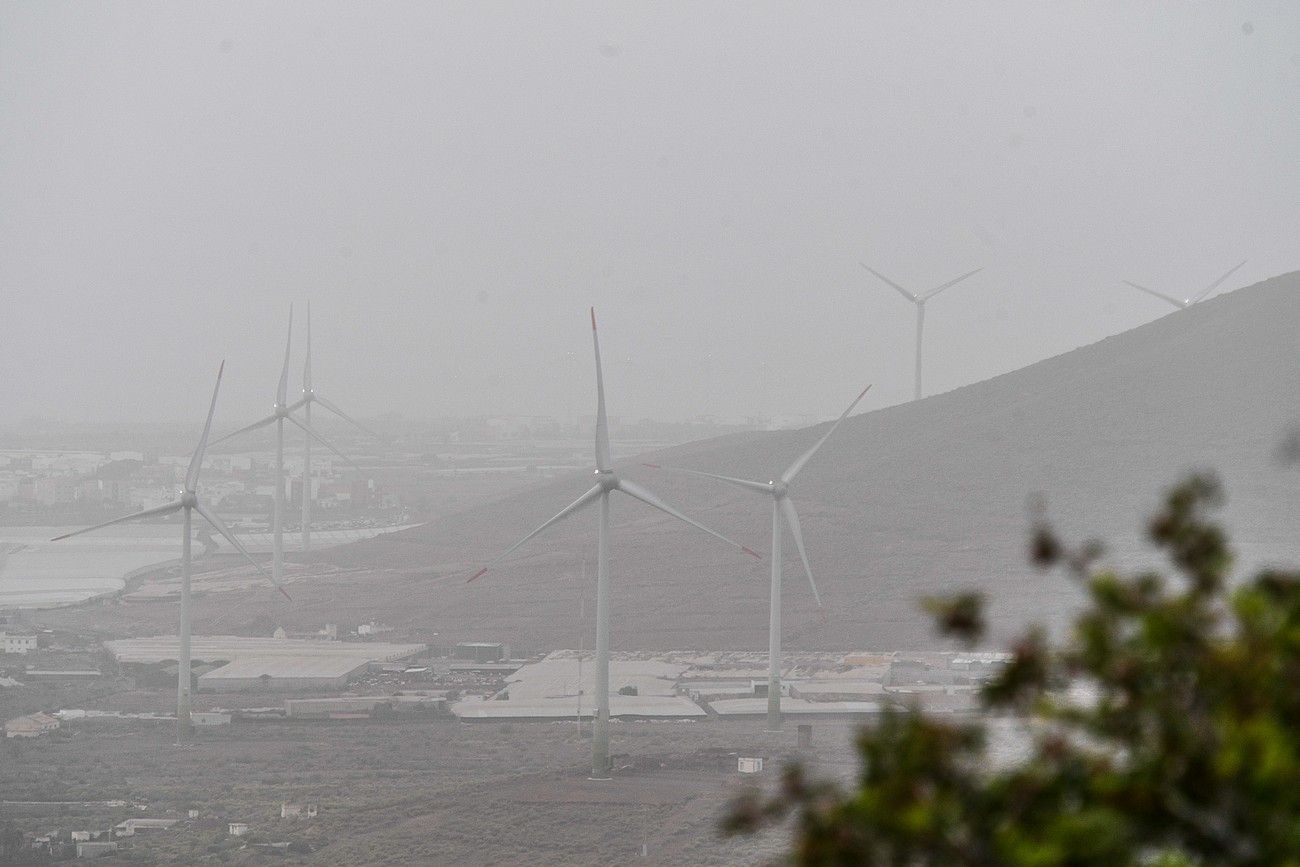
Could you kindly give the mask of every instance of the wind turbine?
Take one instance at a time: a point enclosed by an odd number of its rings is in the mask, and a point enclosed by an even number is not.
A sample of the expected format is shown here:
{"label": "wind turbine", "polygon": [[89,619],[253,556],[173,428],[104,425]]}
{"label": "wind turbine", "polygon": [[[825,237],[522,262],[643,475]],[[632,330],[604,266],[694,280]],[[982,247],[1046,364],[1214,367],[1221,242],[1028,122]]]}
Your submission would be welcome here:
{"label": "wind turbine", "polygon": [[288,404],[288,382],[293,316],[293,309],[291,304],[285,354],[273,414],[223,436],[212,443],[216,445],[237,436],[272,424],[276,425],[276,449],[275,482],[273,496],[273,562],[272,576],[277,583],[283,578],[284,473],[284,423],[288,421],[303,430],[309,438],[314,438],[341,458],[355,467],[351,459],[319,435],[307,424],[290,414],[302,401],[294,406]]}
{"label": "wind turbine", "polygon": [[868,384],[824,435],[807,451],[794,461],[778,479],[765,482],[737,478],[695,470],[647,464],[647,466],[714,479],[770,496],[772,501],[771,576],[769,622],[769,663],[767,731],[774,733],[781,731],[782,721],[780,708],[781,642],[782,517],[789,526],[819,610],[822,605],[805,549],[799,518],[788,488],[809,460],[813,457],[870,389]]}
{"label": "wind turbine", "polygon": [[760,560],[757,553],[700,524],[664,502],[644,487],[618,476],[611,462],[601,359],[594,307],[591,312],[597,391],[597,413],[595,439],[596,484],[575,501],[503,552],[472,576],[469,581],[478,579],[497,563],[528,541],[563,519],[594,503],[598,504],[597,585],[596,614],[596,700],[592,745],[592,779],[609,779],[609,633],[608,564],[609,504],[612,493],[621,492],[725,542]]}
{"label": "wind turbine", "polygon": [[1126,285],[1163,300],[1181,309],[1185,309],[1203,300],[1240,268],[1246,264],[1246,260],[1243,261],[1234,266],[1194,297],[1180,299],[1146,287],[1127,280],[1123,281]]}
{"label": "wind turbine", "polygon": [[914,389],[914,400],[919,400],[922,395],[922,362],[923,330],[926,302],[948,288],[983,270],[979,268],[964,274],[923,293],[913,293],[864,263],[859,262],[861,266],[897,291],[916,306],[916,335]]}
{"label": "wind turbine", "polygon": [[[379,435],[345,413],[341,409],[314,390],[312,382],[311,363],[311,333],[310,302],[308,302],[306,328],[306,351],[303,375],[302,397],[289,408],[290,413],[299,408],[303,409],[306,428],[312,428],[312,403],[319,403],[323,407],[376,439],[383,439]],[[313,436],[308,430],[304,432],[304,458],[302,482],[302,546],[304,551],[310,549],[311,493],[311,444]]]}
{"label": "wind turbine", "polygon": [[56,537],[51,541],[57,541],[112,525],[144,518],[166,515],[183,510],[183,540],[181,602],[179,634],[177,714],[177,742],[186,741],[192,732],[190,717],[191,662],[190,611],[192,560],[191,546],[192,512],[196,511],[235,547],[261,575],[268,578],[286,598],[291,598],[278,579],[267,574],[232,533],[221,519],[198,499],[197,486],[211,427],[224,366],[223,361],[218,375],[205,425],[196,450],[192,454],[180,498],[170,503]]}

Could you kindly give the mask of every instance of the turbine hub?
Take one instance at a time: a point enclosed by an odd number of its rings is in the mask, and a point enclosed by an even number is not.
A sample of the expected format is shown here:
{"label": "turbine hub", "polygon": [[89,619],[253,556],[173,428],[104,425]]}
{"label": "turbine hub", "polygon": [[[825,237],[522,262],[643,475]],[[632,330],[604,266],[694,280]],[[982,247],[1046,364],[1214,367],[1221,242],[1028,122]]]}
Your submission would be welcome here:
{"label": "turbine hub", "polygon": [[618,489],[618,479],[613,470],[596,470],[595,474],[598,478],[598,485],[605,491],[612,491]]}
{"label": "turbine hub", "polygon": [[769,481],[769,485],[772,489],[775,496],[779,497],[783,497],[787,494],[788,488],[787,484],[785,482],[777,481]]}
{"label": "turbine hub", "polygon": [[183,491],[180,501],[182,505],[189,508],[194,508],[197,504],[197,497],[195,492],[191,491]]}

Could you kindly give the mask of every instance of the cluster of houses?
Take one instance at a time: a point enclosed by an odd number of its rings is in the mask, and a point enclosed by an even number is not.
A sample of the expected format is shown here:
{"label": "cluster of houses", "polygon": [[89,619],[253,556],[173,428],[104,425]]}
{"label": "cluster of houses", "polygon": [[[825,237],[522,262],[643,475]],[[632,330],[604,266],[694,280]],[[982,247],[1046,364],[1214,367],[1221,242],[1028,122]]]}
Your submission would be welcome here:
{"label": "cluster of houses", "polygon": [[[132,510],[153,507],[173,498],[175,484],[184,476],[185,465],[170,459],[161,459],[157,453],[126,452],[103,454],[66,454],[54,452],[11,458],[0,466],[0,513],[29,516],[64,515],[75,509]],[[210,463],[209,495],[223,511],[262,516],[269,511],[274,491],[274,465],[269,458],[242,455],[214,457]],[[315,505],[323,510],[354,511],[396,507],[399,499],[368,478],[347,478],[335,471],[327,455],[319,460],[317,475],[310,480]],[[301,504],[302,481],[294,478],[290,490],[293,505]]]}
{"label": "cluster of houses", "polygon": [[[67,850],[75,847],[76,858],[93,858],[107,856],[117,852],[122,839],[172,830],[183,821],[179,818],[129,818],[105,830],[92,830],[56,831],[33,837],[30,841],[30,847],[56,856],[70,854]],[[314,803],[294,803],[282,802],[280,813],[282,819],[313,819],[319,815],[319,806]],[[228,822],[226,831],[230,837],[248,837],[253,830],[247,822]],[[285,842],[255,844],[262,848],[288,850],[292,844]],[[200,810],[187,810],[187,820],[200,819]]]}

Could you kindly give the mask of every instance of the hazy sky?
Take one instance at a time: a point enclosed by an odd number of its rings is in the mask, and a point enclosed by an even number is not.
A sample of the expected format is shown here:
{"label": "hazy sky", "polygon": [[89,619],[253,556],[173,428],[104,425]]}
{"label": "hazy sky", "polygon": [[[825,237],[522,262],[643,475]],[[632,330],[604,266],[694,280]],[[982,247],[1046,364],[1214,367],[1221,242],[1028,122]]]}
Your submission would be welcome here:
{"label": "hazy sky", "polygon": [[593,401],[587,305],[599,308],[613,416],[836,415],[865,381],[875,381],[874,407],[911,395],[912,308],[858,266],[859,259],[918,289],[982,265],[986,271],[930,304],[926,390],[947,390],[1095,340],[1167,313],[1167,305],[1119,285],[1123,277],[1181,294],[1249,257],[1229,289],[1300,267],[1300,15],[1296,2],[575,4],[430,3],[40,3],[0,5],[0,427],[30,415],[83,420],[199,420],[218,361],[228,359],[223,426],[263,413],[272,402],[289,302],[313,302],[317,386],[359,415],[395,410],[411,415],[590,412]]}

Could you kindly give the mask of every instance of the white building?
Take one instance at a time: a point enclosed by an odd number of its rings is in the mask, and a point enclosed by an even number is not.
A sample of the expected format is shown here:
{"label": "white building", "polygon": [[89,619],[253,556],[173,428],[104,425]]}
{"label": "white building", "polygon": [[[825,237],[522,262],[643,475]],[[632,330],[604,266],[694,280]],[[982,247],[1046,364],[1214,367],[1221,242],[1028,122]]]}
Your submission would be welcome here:
{"label": "white building", "polygon": [[33,633],[27,633],[21,632],[17,633],[0,631],[0,649],[3,653],[24,654],[37,648],[37,636]]}
{"label": "white building", "polygon": [[228,828],[230,836],[240,837],[248,834],[250,829],[248,824],[244,823],[229,823]]}

